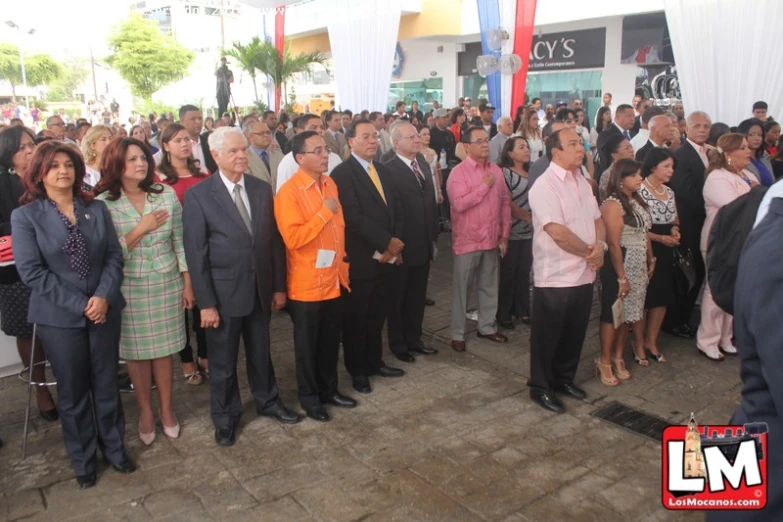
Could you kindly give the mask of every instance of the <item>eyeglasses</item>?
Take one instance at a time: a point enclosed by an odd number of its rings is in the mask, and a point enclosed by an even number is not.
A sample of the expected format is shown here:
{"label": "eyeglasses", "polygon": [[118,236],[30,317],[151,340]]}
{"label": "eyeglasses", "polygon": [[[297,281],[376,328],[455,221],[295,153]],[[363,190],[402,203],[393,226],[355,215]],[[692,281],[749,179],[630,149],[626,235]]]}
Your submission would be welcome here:
{"label": "eyeglasses", "polygon": [[23,145],[22,145],[18,148],[17,152],[23,152],[26,150],[31,150],[31,151],[35,149],[36,145],[34,142],[29,142]]}
{"label": "eyeglasses", "polygon": [[317,148],[311,151],[302,151],[303,154],[307,154],[322,155],[325,153],[328,153],[328,149],[326,149],[322,147],[317,147]]}
{"label": "eyeglasses", "polygon": [[65,125],[64,121],[59,123],[53,123],[48,126],[50,127],[64,127]]}
{"label": "eyeglasses", "polygon": [[470,142],[470,144],[476,144],[481,145],[488,144],[490,141],[490,139],[486,138],[488,139],[481,139]]}
{"label": "eyeglasses", "polygon": [[269,131],[260,131],[262,132],[257,132],[251,133],[252,135],[263,136],[271,136],[273,132]]}
{"label": "eyeglasses", "polygon": [[413,134],[400,138],[401,140],[410,139],[412,140],[418,137],[420,137],[419,134],[415,133],[411,133]]}

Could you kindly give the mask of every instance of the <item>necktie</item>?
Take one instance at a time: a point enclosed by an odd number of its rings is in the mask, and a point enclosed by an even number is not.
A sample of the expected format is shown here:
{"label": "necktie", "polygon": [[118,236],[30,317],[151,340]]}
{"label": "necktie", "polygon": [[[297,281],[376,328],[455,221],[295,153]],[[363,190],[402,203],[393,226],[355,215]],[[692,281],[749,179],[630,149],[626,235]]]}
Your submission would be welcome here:
{"label": "necktie", "polygon": [[416,160],[412,160],[414,161],[411,161],[411,166],[416,177],[423,191],[424,188],[425,181],[419,170],[419,168],[418,164]]}
{"label": "necktie", "polygon": [[623,133],[624,137],[629,140],[631,139],[629,132],[626,130],[624,130]]}
{"label": "necktie", "polygon": [[265,165],[269,173],[271,174],[271,170],[268,157],[268,153],[266,150],[262,151],[260,155],[261,159]]}
{"label": "necktie", "polygon": [[239,184],[235,184],[233,190],[233,197],[235,205],[243,222],[244,222],[249,232],[252,234],[251,219],[247,208],[241,196],[242,188]]}
{"label": "necktie", "polygon": [[385,204],[387,202],[386,200],[384,191],[378,175],[373,164],[371,162],[368,168],[368,173],[372,181],[379,193]]}
{"label": "necktie", "polygon": [[698,151],[700,156],[702,160],[705,165],[705,167],[709,167],[709,162],[708,157],[706,153],[706,148],[702,145],[700,145]]}

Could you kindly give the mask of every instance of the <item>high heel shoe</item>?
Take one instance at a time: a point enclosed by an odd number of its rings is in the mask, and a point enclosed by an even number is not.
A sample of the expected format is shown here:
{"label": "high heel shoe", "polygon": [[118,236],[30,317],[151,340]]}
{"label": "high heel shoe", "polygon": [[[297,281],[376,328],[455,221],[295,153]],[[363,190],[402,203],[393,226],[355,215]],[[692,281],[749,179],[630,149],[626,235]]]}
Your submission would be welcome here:
{"label": "high heel shoe", "polygon": [[659,363],[663,363],[667,362],[667,360],[663,353],[653,353],[651,349],[647,346],[645,346],[645,352],[654,360]]}
{"label": "high heel shoe", "polygon": [[[595,362],[596,372],[596,376],[598,376],[602,384],[612,387],[620,384],[620,382],[612,373],[612,364],[601,364],[600,359],[596,359]],[[607,378],[604,374],[604,370],[608,368],[609,373],[610,377]]]}
{"label": "high heel shoe", "polygon": [[612,364],[616,377],[620,380],[627,380],[631,378],[631,373],[625,368],[624,359],[613,359]]}
{"label": "high heel shoe", "polygon": [[143,433],[141,427],[141,419],[139,422],[139,437],[142,442],[146,446],[150,446],[156,438],[156,432],[153,428],[153,431],[149,433]]}
{"label": "high heel shoe", "polygon": [[632,347],[633,355],[635,363],[643,367],[645,367],[649,366],[649,360],[645,357],[642,358],[637,355],[635,348]]}
{"label": "high heel shoe", "polygon": [[172,427],[166,427],[161,418],[161,423],[163,430],[164,434],[168,437],[172,439],[177,439],[180,434],[180,426],[178,422]]}

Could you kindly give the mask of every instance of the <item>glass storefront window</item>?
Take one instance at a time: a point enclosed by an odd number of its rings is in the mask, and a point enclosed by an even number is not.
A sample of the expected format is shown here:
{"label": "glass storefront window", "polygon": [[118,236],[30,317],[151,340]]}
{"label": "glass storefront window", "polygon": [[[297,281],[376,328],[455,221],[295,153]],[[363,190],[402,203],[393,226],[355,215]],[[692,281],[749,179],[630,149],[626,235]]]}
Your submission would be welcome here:
{"label": "glass storefront window", "polygon": [[391,82],[388,100],[388,112],[394,112],[397,101],[405,101],[407,105],[406,110],[410,110],[410,106],[413,101],[418,101],[421,112],[427,112],[433,109],[432,102],[437,100],[443,107],[443,80],[439,77],[420,80],[397,82]]}
{"label": "glass storefront window", "polygon": [[602,70],[551,72],[529,74],[526,89],[527,93],[531,100],[537,97],[541,98],[543,108],[547,104],[563,100],[570,106],[572,99],[578,98],[583,100],[583,107],[586,113],[586,119],[592,127],[596,114],[602,103]]}

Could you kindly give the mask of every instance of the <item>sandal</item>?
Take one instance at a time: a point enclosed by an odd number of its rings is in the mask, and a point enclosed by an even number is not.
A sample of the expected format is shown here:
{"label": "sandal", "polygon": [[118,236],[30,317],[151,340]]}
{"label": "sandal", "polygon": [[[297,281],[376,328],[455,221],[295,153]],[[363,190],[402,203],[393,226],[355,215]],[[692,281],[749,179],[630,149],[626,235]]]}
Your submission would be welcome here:
{"label": "sandal", "polygon": [[[202,359],[198,357],[197,362],[197,367],[200,372],[208,379],[209,377],[209,370],[208,366],[203,366],[201,363]],[[204,361],[208,361],[208,359],[204,359]]]}
{"label": "sandal", "polygon": [[631,374],[625,367],[623,359],[615,359],[611,362],[614,369],[614,372],[618,379],[623,380],[627,380],[631,378]]}
{"label": "sandal", "polygon": [[649,347],[645,346],[645,352],[649,354],[650,358],[654,360],[659,363],[663,363],[667,362],[665,355],[659,352],[660,353],[654,353]]}
{"label": "sandal", "polygon": [[[612,364],[602,364],[599,359],[595,359],[596,374],[600,380],[603,385],[612,387],[620,384],[620,382],[612,373]],[[604,370],[608,368],[609,373],[609,377],[604,376]]]}
{"label": "sandal", "polygon": [[184,371],[184,364],[180,365],[183,369],[183,374],[184,378],[189,385],[197,386],[203,384],[203,379],[201,374],[198,369],[194,372],[188,373]]}
{"label": "sandal", "polygon": [[632,345],[632,348],[634,360],[637,364],[643,367],[645,367],[649,366],[649,360],[645,357],[639,357],[636,353],[636,349]]}

